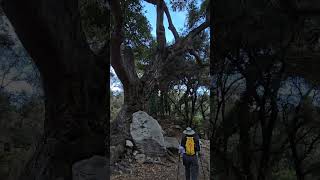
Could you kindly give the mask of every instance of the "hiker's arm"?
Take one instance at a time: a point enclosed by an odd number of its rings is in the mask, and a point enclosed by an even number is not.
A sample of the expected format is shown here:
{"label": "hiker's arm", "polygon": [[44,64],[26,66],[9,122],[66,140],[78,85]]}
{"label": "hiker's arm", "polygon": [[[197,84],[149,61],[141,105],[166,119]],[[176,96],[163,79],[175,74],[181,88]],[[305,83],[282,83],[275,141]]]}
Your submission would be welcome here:
{"label": "hiker's arm", "polygon": [[179,150],[179,154],[181,154],[185,153],[185,136],[183,136],[180,142]]}

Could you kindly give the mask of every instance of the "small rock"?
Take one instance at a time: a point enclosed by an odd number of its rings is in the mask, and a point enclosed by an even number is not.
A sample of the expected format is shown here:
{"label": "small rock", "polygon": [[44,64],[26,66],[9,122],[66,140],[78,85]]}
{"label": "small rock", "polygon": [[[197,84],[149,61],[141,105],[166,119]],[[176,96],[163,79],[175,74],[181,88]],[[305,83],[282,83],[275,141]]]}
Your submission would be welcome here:
{"label": "small rock", "polygon": [[145,161],[147,163],[153,163],[153,159],[151,157],[147,157]]}
{"label": "small rock", "polygon": [[133,153],[133,154],[135,157],[138,153],[139,152],[135,150]]}
{"label": "small rock", "polygon": [[161,161],[160,157],[157,157],[154,161],[154,162],[158,163],[162,162]]}
{"label": "small rock", "polygon": [[146,157],[146,161],[145,159],[144,163],[154,164],[152,163],[159,163],[161,161],[160,157]]}
{"label": "small rock", "polygon": [[132,148],[134,146],[132,142],[130,140],[126,140],[126,147]]}
{"label": "small rock", "polygon": [[144,162],[146,158],[144,154],[138,154],[135,156],[135,160],[136,159],[138,163],[143,163]]}

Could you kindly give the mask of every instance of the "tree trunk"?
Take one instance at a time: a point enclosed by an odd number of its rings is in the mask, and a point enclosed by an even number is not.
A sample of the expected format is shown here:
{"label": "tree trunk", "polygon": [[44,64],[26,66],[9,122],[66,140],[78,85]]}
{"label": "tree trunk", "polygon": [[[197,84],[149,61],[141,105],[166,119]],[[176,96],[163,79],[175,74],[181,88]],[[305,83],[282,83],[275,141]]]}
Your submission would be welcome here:
{"label": "tree trunk", "polygon": [[[134,57],[132,50],[128,47],[126,47],[123,52],[125,54],[118,59],[117,60],[121,62],[118,64],[114,62],[113,66],[115,69],[117,74],[120,78],[123,83],[124,91],[124,103],[122,107],[115,120],[110,126],[111,129],[110,144],[111,147],[119,147],[117,148],[112,148],[111,157],[112,157],[111,162],[112,163],[117,160],[119,156],[123,153],[126,139],[131,139],[130,130],[130,124],[132,121],[132,114],[140,110],[147,111],[146,106],[150,97],[152,96],[152,92],[155,87],[155,83],[151,77],[155,77],[152,73],[147,76],[149,78],[143,78],[139,79],[135,71]],[[116,47],[111,46],[112,49]]]}
{"label": "tree trunk", "polygon": [[143,87],[139,86],[139,84],[135,85],[132,85],[130,88],[126,88],[124,92],[124,103],[120,111],[115,120],[111,125],[111,146],[117,145],[120,144],[118,143],[123,144],[125,139],[131,139],[130,132],[130,125],[132,118],[132,114],[140,110],[144,110],[142,105],[146,103],[145,99],[146,99],[143,95]]}
{"label": "tree trunk", "polygon": [[165,114],[165,106],[164,95],[164,91],[160,91],[160,106],[159,104],[160,112],[160,117],[163,118],[164,118]]}
{"label": "tree trunk", "polygon": [[250,88],[247,87],[247,89],[244,93],[241,101],[239,113],[239,117],[240,137],[240,143],[239,141],[240,146],[241,162],[241,166],[243,173],[243,177],[242,175],[241,179],[246,180],[251,180],[253,179],[251,171],[251,166],[252,162],[251,158],[250,147],[251,142],[250,137],[250,125],[249,106],[251,94]]}
{"label": "tree trunk", "polygon": [[297,180],[302,180],[306,179],[304,177],[302,166],[303,167],[301,162],[302,162],[300,157],[299,157],[296,145],[296,135],[293,129],[288,131],[289,145],[292,155],[294,164],[294,168],[296,173]]}
{"label": "tree trunk", "polygon": [[[105,103],[97,100],[93,95],[89,93],[82,81],[78,83],[69,79],[59,81],[44,83],[45,95],[46,96],[45,105],[46,116],[45,121],[45,134],[31,160],[27,166],[21,177],[23,179],[47,179],[49,180],[61,177],[68,179],[72,179],[71,168],[73,163],[82,159],[91,157],[93,155],[105,155],[105,148],[104,141],[107,136],[104,128],[109,128],[104,124],[98,124],[101,123],[106,123],[106,117],[107,113],[105,109],[106,105]],[[100,92],[94,91],[98,94],[102,95],[106,92]]]}
{"label": "tree trunk", "polygon": [[3,6],[6,14],[14,27],[19,38],[40,71],[45,97],[45,112],[44,133],[42,138],[39,142],[35,152],[22,173],[19,179],[30,180],[55,180],[59,178],[66,179],[72,179],[72,173],[71,169],[74,162],[96,155],[104,155],[106,150],[105,138],[108,138],[107,107],[109,101],[107,101],[109,93],[107,88],[108,76],[108,62],[109,60],[108,51],[106,56],[102,57],[94,55],[91,51],[82,32],[77,0],[54,1],[52,0],[47,1],[37,0],[30,2],[14,0],[5,0]]}
{"label": "tree trunk", "polygon": [[[146,111],[144,104],[148,103],[149,98],[151,94],[150,90],[155,86],[151,81],[143,83],[145,81],[140,81],[124,89],[124,103],[122,107],[115,120],[110,126],[111,130],[110,142],[110,146],[112,150],[111,152],[111,157],[110,163],[112,164],[117,161],[121,154],[124,153],[125,148],[125,139],[131,139],[130,129],[130,125],[132,121],[132,114],[140,110],[142,111]],[[150,88],[144,88],[148,86]]]}

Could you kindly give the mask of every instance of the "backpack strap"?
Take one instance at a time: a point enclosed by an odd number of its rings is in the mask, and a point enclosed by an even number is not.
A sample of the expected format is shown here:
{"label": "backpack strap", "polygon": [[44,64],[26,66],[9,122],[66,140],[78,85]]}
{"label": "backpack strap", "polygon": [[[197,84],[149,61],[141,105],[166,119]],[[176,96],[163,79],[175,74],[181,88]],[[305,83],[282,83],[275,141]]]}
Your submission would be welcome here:
{"label": "backpack strap", "polygon": [[185,145],[186,141],[186,135],[183,135],[183,136],[180,143],[181,146],[185,148],[183,149],[186,149]]}

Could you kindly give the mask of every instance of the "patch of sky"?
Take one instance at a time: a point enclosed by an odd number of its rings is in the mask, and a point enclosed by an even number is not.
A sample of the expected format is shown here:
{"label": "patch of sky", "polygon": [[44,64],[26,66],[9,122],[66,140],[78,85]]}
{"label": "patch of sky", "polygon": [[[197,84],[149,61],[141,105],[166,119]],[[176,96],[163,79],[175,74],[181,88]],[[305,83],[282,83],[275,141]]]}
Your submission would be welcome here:
{"label": "patch of sky", "polygon": [[[283,81],[278,93],[279,104],[283,104],[288,103],[294,106],[296,106],[300,103],[301,99],[301,95],[304,96],[310,88],[308,83],[302,78],[292,77],[290,77]],[[312,91],[309,95],[310,98],[312,94]]]}
{"label": "patch of sky", "polygon": [[203,86],[200,86],[197,90],[197,94],[202,95],[206,94],[210,95],[210,91],[207,87]]}
{"label": "patch of sky", "polygon": [[[170,1],[169,0],[165,0],[165,1],[167,5],[168,6],[172,21],[178,32],[180,34],[187,29],[185,29],[185,24],[187,16],[187,12],[186,10],[178,11],[173,11],[173,10],[170,5]],[[151,34],[155,37],[156,37],[156,21],[157,17],[156,10],[156,6],[152,4],[142,1],[142,4],[145,15],[150,23],[152,28]],[[167,18],[164,14],[164,23],[166,39],[169,44],[173,42],[174,41],[174,37],[172,33],[168,28],[169,25],[168,22]],[[197,5],[199,8],[201,0],[197,0]]]}
{"label": "patch of sky", "polygon": [[123,88],[122,84],[116,74],[112,66],[110,66],[110,90],[115,93],[119,93],[123,92]]}
{"label": "patch of sky", "polygon": [[314,98],[313,101],[313,105],[314,105],[318,107],[320,107],[320,91],[318,90],[315,91],[314,89],[313,94]]}

